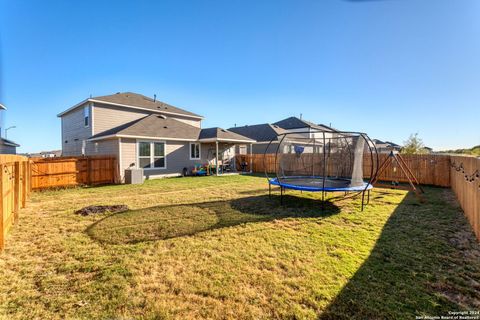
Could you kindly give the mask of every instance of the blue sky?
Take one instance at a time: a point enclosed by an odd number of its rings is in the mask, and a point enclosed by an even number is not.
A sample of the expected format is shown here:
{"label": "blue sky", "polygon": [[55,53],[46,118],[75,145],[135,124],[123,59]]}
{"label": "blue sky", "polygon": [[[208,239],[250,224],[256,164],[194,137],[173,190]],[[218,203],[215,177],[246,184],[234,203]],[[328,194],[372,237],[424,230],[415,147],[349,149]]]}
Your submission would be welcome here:
{"label": "blue sky", "polygon": [[372,137],[401,143],[412,133],[417,132],[427,145],[436,149],[470,147],[480,143],[480,0],[421,0],[349,1],[345,0],[285,1],[281,0],[179,1],[23,1],[0,0],[0,33],[1,85],[0,100],[8,107],[5,124],[18,126],[8,132],[9,137],[22,145],[21,153],[60,148],[60,122],[57,113],[92,95],[102,95],[123,91],[132,91],[151,96],[156,93],[158,99],[206,116],[203,127],[240,125],[270,122],[301,113],[305,119],[334,126],[339,129],[365,131]]}

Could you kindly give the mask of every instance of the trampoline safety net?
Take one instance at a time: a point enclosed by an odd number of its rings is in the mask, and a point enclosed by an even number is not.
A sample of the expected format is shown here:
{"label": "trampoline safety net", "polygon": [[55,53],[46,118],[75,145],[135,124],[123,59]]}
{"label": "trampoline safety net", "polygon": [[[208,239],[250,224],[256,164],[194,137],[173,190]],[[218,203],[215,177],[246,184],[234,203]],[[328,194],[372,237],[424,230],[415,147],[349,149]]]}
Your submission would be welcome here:
{"label": "trampoline safety net", "polygon": [[338,132],[321,131],[315,132],[295,132],[283,134],[277,137],[276,148],[276,158],[277,162],[275,183],[313,191],[319,190],[330,191],[355,190],[359,191],[370,186],[364,180],[363,163],[364,157],[373,155],[371,143],[366,135],[360,133]]}

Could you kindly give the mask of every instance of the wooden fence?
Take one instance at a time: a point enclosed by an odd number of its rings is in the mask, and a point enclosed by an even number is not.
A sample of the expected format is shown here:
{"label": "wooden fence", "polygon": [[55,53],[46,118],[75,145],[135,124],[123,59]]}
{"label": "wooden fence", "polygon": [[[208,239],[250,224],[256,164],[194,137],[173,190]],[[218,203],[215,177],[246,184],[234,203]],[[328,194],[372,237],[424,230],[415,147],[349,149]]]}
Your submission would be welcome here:
{"label": "wooden fence", "polygon": [[12,226],[14,224],[18,221],[19,215],[19,209],[25,207],[27,198],[31,190],[30,187],[30,164],[27,157],[12,155],[0,155],[0,241],[0,250],[3,250],[5,245],[5,238]]}
{"label": "wooden fence", "polygon": [[455,193],[458,200],[478,239],[480,239],[480,158],[461,156],[451,156],[451,188]]}
{"label": "wooden fence", "polygon": [[81,185],[95,185],[116,183],[118,180],[118,174],[117,161],[115,156],[90,157],[69,157],[47,158],[31,158],[31,167],[32,175],[31,185],[33,190],[60,187],[65,187]]}
{"label": "wooden fence", "polygon": [[[446,155],[403,155],[404,159],[421,184],[432,185],[446,187],[450,187],[450,156]],[[274,154],[267,154],[265,158],[263,154],[253,154],[250,162],[250,155],[238,155],[236,161],[239,171],[242,161],[252,165],[252,172],[264,173],[266,168],[267,173],[274,173],[276,166]],[[380,175],[379,180],[409,182],[398,166],[393,164],[388,166],[384,172]],[[370,156],[365,156],[363,163],[364,178],[368,178],[371,171],[372,162]],[[322,155],[318,155],[313,159],[308,158],[305,162],[313,161],[321,167]],[[303,163],[296,162],[298,167],[290,166],[289,170],[295,171],[302,170]],[[331,160],[328,165],[327,172],[334,172],[335,161]],[[379,163],[382,163],[388,156],[388,154],[379,154]],[[247,167],[248,172],[251,167]],[[295,155],[290,156],[295,157]]]}
{"label": "wooden fence", "polygon": [[[425,155],[401,155],[412,172],[417,178],[420,184],[439,186],[446,187],[450,187],[450,155],[442,155],[429,154]],[[379,177],[379,181],[391,181],[408,182],[408,179],[395,161],[392,162],[382,173]],[[368,179],[371,166],[371,157],[367,156],[364,159],[364,177]],[[379,154],[379,165],[388,157],[388,154]]]}

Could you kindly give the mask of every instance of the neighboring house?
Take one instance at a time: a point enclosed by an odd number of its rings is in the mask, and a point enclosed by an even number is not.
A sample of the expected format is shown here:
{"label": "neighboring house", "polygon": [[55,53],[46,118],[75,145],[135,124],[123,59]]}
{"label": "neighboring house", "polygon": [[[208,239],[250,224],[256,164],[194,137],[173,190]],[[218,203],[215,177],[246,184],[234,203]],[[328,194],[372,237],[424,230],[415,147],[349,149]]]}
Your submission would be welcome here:
{"label": "neighboring house", "polygon": [[[10,140],[1,137],[2,129],[4,128],[0,128],[0,154],[16,154],[16,148],[21,146]],[[3,123],[4,113],[7,109],[4,105],[0,103],[0,123]]]}
{"label": "neighboring house", "polygon": [[377,139],[373,139],[373,143],[374,143],[378,153],[390,153],[390,151],[395,151],[400,152],[402,148],[403,147],[399,145],[392,142],[386,141],[385,142]]}
{"label": "neighboring house", "polygon": [[423,149],[424,153],[429,154],[433,153],[433,149],[429,147],[423,147]]}
{"label": "neighboring house", "polygon": [[[268,147],[267,153],[275,153],[278,146],[278,136],[281,134],[289,132],[275,125],[269,124],[259,124],[257,125],[245,125],[247,126],[229,128],[228,130],[249,138],[256,141],[252,146],[251,152],[254,154],[263,154]],[[238,154],[247,154],[249,150],[246,145],[238,145],[236,150]]]}
{"label": "neighboring house", "polygon": [[309,133],[311,137],[316,137],[323,138],[323,135],[318,133],[319,130],[333,133],[338,131],[330,127],[322,124],[317,124],[295,117],[290,117],[285,119],[284,119],[274,123],[273,124],[287,131],[292,132]]}
{"label": "neighboring house", "polygon": [[21,146],[10,140],[3,138],[0,137],[0,154],[16,154],[16,148]]}
{"label": "neighboring house", "polygon": [[143,168],[145,177],[152,178],[178,175],[191,170],[195,165],[208,163],[222,165],[231,164],[234,169],[235,144],[250,144],[256,141],[221,128],[201,129],[202,116],[139,94],[127,92],[87,99],[57,115],[62,121],[62,156],[99,155],[116,155],[118,159],[120,174],[123,179],[125,168]]}
{"label": "neighboring house", "polygon": [[[310,138],[323,139],[323,133],[320,133],[319,130],[328,132],[325,136],[326,139],[333,138],[335,135],[336,130],[328,126],[315,124],[311,122],[300,119],[296,117],[290,117],[271,124],[245,125],[247,126],[229,128],[229,130],[254,140],[257,142],[252,145],[251,153],[256,154],[272,153],[276,152],[282,136],[278,136],[287,133],[297,133],[299,137],[305,137]],[[246,146],[239,145],[238,148],[237,153],[246,154],[247,150]]]}
{"label": "neighboring house", "polygon": [[62,155],[62,151],[60,150],[54,150],[50,151],[42,151],[38,153],[29,153],[25,155],[32,158],[37,158],[41,157],[42,158],[46,158],[61,157]]}

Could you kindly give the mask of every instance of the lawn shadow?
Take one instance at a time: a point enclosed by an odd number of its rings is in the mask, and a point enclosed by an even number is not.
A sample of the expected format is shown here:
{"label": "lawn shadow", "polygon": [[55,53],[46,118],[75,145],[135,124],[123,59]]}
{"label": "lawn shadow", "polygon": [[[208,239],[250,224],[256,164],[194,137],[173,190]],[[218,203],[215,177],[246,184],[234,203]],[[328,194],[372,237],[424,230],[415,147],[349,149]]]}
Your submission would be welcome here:
{"label": "lawn shadow", "polygon": [[262,196],[253,196],[223,201],[216,201],[187,204],[156,206],[109,215],[88,227],[86,231],[88,235],[99,242],[113,244],[122,244],[161,240],[185,236],[192,236],[199,233],[248,223],[265,222],[289,218],[323,218],[340,212],[340,208],[328,201],[323,203],[317,200],[293,196],[284,196],[284,204],[280,206],[280,200],[278,196],[260,195]]}
{"label": "lawn shadow", "polygon": [[480,310],[480,284],[477,279],[480,272],[480,247],[467,221],[458,207],[445,199],[450,190],[446,190],[430,188],[426,196],[429,203],[420,205],[411,191],[398,206],[383,228],[382,232],[369,256],[335,298],[319,316],[319,320],[342,319],[413,319],[417,316],[448,316],[449,311]]}

